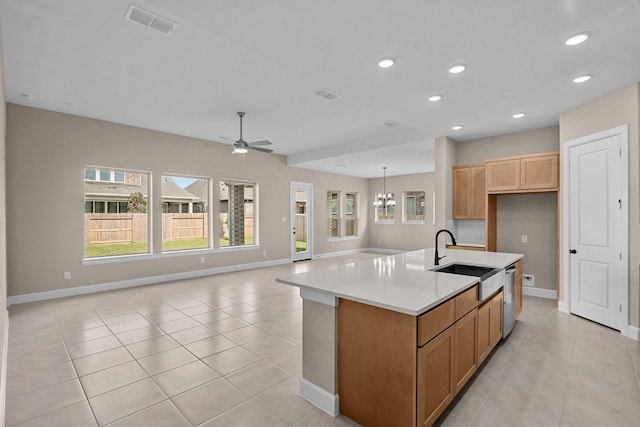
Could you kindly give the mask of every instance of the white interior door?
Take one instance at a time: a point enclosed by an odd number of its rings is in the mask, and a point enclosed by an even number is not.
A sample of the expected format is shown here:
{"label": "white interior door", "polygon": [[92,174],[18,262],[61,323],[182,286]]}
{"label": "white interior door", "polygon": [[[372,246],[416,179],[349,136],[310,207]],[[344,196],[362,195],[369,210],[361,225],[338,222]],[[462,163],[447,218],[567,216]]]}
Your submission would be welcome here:
{"label": "white interior door", "polygon": [[291,238],[291,256],[293,261],[297,261],[311,259],[312,255],[312,191],[312,184],[291,182],[291,225],[292,229]]}
{"label": "white interior door", "polygon": [[621,143],[621,134],[596,138],[587,142],[574,145],[569,148],[569,220],[570,312],[621,331],[626,331],[627,323],[627,305],[628,275],[623,257],[626,261],[626,233],[623,235],[623,203],[627,202],[622,190],[622,171],[626,166],[626,156],[622,158]]}

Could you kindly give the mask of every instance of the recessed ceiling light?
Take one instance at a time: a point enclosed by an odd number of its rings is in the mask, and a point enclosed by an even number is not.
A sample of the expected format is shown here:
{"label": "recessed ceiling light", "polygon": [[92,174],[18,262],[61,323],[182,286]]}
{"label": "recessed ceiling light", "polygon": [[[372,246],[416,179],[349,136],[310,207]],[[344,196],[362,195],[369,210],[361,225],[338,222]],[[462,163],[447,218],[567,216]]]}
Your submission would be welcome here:
{"label": "recessed ceiling light", "polygon": [[582,32],[572,36],[565,41],[566,46],[574,46],[580,44],[584,42],[589,38],[591,34],[588,32]]}
{"label": "recessed ceiling light", "polygon": [[588,74],[587,75],[583,75],[576,77],[572,80],[574,84],[575,83],[583,83],[591,79],[592,77],[592,75]]}
{"label": "recessed ceiling light", "polygon": [[441,100],[442,98],[442,96],[440,95],[433,95],[428,98],[428,100],[431,102],[436,102]]}
{"label": "recessed ceiling light", "polygon": [[455,125],[451,127],[451,129],[456,131],[459,130],[460,130],[464,127],[461,125]]}
{"label": "recessed ceiling light", "polygon": [[381,58],[378,63],[378,65],[379,67],[384,69],[392,67],[395,63],[395,59],[390,57],[384,57],[386,58]]}
{"label": "recessed ceiling light", "polygon": [[525,113],[516,113],[511,116],[515,119],[517,119],[521,118],[525,116]]}
{"label": "recessed ceiling light", "polygon": [[453,74],[457,74],[463,72],[464,70],[465,72],[466,66],[465,64],[457,64],[449,68],[449,73]]}
{"label": "recessed ceiling light", "polygon": [[24,93],[20,93],[20,94],[24,99],[31,100],[34,98],[32,94]]}

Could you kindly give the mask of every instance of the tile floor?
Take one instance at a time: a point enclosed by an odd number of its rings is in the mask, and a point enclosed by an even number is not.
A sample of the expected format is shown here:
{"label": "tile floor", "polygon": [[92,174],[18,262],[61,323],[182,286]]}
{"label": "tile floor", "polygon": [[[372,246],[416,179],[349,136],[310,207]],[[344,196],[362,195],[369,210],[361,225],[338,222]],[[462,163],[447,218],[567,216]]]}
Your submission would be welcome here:
{"label": "tile floor", "polygon": [[[379,256],[375,254],[362,254],[326,259],[102,293],[20,305],[11,306],[7,385],[6,426],[113,426],[187,427],[192,426],[347,426],[356,425],[344,417],[330,417],[296,395],[301,371],[301,302],[297,289],[275,283],[274,277]],[[437,424],[444,426],[638,426],[640,415],[640,343],[624,338],[618,333],[585,320],[557,312],[554,301],[525,297],[523,312],[511,337],[500,345]]]}

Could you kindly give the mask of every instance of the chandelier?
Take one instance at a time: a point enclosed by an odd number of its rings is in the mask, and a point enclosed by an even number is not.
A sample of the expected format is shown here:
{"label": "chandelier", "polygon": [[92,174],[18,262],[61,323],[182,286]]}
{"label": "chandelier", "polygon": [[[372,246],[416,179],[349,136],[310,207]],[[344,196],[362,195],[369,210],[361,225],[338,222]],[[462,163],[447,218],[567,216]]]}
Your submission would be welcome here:
{"label": "chandelier", "polygon": [[374,202],[373,205],[376,208],[383,208],[386,210],[387,207],[394,207],[396,204],[393,193],[386,193],[386,165],[383,169],[383,193],[378,193]]}

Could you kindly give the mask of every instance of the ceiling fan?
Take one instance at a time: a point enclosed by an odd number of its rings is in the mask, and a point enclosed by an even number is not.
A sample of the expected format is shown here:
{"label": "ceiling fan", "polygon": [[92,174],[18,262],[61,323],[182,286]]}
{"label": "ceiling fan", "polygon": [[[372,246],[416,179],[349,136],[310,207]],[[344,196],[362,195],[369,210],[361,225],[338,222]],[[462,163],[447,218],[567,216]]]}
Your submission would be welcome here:
{"label": "ceiling fan", "polygon": [[232,153],[235,154],[244,154],[248,152],[248,150],[253,150],[267,153],[271,153],[273,150],[271,149],[263,148],[260,146],[269,145],[273,144],[268,140],[264,140],[248,143],[242,138],[242,120],[246,112],[238,112],[237,114],[240,119],[240,138],[234,142],[233,147],[234,149]]}

